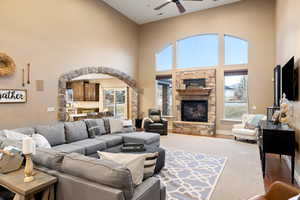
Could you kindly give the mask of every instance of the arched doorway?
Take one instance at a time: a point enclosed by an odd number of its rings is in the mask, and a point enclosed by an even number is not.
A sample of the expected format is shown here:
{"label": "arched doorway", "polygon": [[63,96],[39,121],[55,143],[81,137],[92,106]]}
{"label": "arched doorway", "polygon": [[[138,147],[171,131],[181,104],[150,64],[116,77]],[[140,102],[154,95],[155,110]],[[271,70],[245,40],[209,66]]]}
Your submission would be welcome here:
{"label": "arched doorway", "polygon": [[133,119],[137,118],[138,114],[138,90],[136,85],[136,81],[130,76],[125,73],[120,71],[116,69],[105,67],[85,67],[62,74],[59,78],[58,91],[58,119],[61,121],[66,121],[67,119],[66,104],[66,97],[67,83],[72,80],[76,78],[84,75],[93,74],[102,74],[109,75],[118,79],[122,81],[127,84],[131,89],[132,87],[131,100],[130,113],[131,119]]}

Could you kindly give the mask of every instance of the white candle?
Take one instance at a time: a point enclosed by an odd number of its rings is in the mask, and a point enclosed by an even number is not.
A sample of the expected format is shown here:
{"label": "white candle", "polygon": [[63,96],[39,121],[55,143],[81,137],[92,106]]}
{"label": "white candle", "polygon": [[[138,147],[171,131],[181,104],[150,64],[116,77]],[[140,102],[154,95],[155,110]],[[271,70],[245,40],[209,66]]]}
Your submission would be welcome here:
{"label": "white candle", "polygon": [[32,138],[28,137],[29,138],[24,138],[22,144],[23,142],[22,147],[23,154],[29,154],[33,153],[34,149],[33,145],[34,145]]}

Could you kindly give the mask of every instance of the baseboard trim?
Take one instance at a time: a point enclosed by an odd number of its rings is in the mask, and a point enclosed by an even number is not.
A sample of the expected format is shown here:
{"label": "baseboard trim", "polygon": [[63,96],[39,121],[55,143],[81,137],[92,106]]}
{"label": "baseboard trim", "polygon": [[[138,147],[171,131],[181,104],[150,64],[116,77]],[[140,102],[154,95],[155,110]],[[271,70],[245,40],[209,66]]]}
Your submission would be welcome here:
{"label": "baseboard trim", "polygon": [[[281,156],[285,159],[284,160],[286,163],[290,171],[291,171],[291,161],[289,156]],[[300,177],[296,170],[295,170],[294,179],[295,177],[295,181],[299,186],[300,181]],[[295,167],[296,169],[296,160],[295,162]]]}
{"label": "baseboard trim", "polygon": [[231,135],[229,136],[233,135],[231,130],[222,130],[218,129],[220,130],[216,130],[216,134],[225,135]]}

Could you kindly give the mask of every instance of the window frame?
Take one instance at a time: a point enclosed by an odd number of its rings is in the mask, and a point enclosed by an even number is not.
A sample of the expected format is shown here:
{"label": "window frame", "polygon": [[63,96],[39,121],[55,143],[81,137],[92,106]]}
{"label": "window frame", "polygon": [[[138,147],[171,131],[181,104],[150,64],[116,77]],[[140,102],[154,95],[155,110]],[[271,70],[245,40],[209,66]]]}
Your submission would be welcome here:
{"label": "window frame", "polygon": [[226,121],[241,122],[242,120],[242,115],[240,119],[228,118],[226,117],[226,113],[225,108],[226,110],[225,91],[225,80],[226,76],[232,76],[228,74],[239,75],[247,75],[247,108],[247,112],[243,114],[249,114],[250,109],[249,104],[249,81],[248,74],[249,76],[248,69],[235,69],[233,70],[224,70],[223,75],[223,117],[222,121]]}
{"label": "window frame", "polygon": [[[120,118],[123,119],[127,119],[128,117],[128,92],[126,87],[104,87],[102,88],[103,98],[103,109],[106,109],[107,107],[107,103],[106,105],[105,100],[106,96],[105,91],[109,91],[107,90],[113,91],[113,104],[109,105],[114,107],[114,111],[113,113],[114,117],[117,117],[117,106],[119,105],[123,105],[124,107],[124,118]],[[116,93],[119,91],[125,91],[125,102],[122,104],[118,104],[116,98]]]}
{"label": "window frame", "polygon": [[[155,58],[155,71],[158,72],[164,72],[171,71],[173,69],[174,63],[174,58],[173,60],[174,52],[174,44],[172,43],[170,43],[166,45],[158,51],[156,51],[154,56]],[[159,54],[166,49],[168,48],[171,47],[171,68],[169,69],[162,70],[158,70],[158,64],[157,60],[158,60],[157,58],[158,54]]]}
{"label": "window frame", "polygon": [[[173,78],[172,74],[167,74],[163,75],[156,75],[155,80],[155,98],[156,98],[155,103],[156,107],[160,109],[161,111],[163,116],[171,116],[173,113],[174,112],[173,109],[174,102],[173,101],[174,90],[173,85]],[[171,98],[170,113],[166,115],[163,114],[164,112],[163,107],[159,107],[163,105],[159,105],[158,103],[158,99],[156,97],[157,97],[158,87],[157,81],[164,79],[170,79],[171,81],[171,87],[172,93]]]}
{"label": "window frame", "polygon": [[[223,62],[223,66],[227,67],[230,66],[244,66],[249,64],[249,40],[245,39],[241,37],[229,34],[224,34],[223,37],[223,41],[224,45],[223,54],[224,58]],[[226,64],[226,37],[229,37],[241,40],[242,41],[247,42],[247,62],[245,63],[230,64]]]}
{"label": "window frame", "polygon": [[[204,68],[202,69],[209,68],[215,68],[219,66],[220,66],[220,51],[221,47],[220,42],[220,34],[218,33],[204,33],[202,34],[198,34],[185,37],[178,40],[176,40],[176,44],[175,46],[176,52],[175,56],[176,56],[174,65],[175,69],[180,70],[191,69],[200,68],[198,69]],[[178,49],[179,43],[179,42],[184,40],[196,37],[206,36],[209,35],[213,35],[217,36],[217,61],[216,65],[212,66],[204,66],[182,67],[178,67],[179,51],[179,47]]]}

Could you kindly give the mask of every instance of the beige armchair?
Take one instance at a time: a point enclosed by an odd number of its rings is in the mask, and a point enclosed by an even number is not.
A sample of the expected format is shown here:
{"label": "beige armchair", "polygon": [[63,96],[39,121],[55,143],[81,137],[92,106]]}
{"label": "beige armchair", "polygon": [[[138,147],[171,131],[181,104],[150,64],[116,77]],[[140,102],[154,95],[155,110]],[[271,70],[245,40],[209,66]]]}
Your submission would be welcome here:
{"label": "beige armchair", "polygon": [[293,197],[299,194],[300,193],[300,189],[297,188],[282,182],[276,181],[278,182],[274,182],[270,187],[270,190],[264,195],[256,196],[248,200],[288,200]]}
{"label": "beige armchair", "polygon": [[[232,134],[234,135],[235,139],[242,138],[240,139],[255,140],[256,142],[258,133],[258,128],[251,129],[247,128],[245,128],[246,122],[251,120],[255,118],[257,116],[254,114],[244,114],[242,117],[242,122],[239,124],[237,124],[233,125]],[[261,120],[266,120],[266,116],[260,115],[261,116],[262,116]]]}

